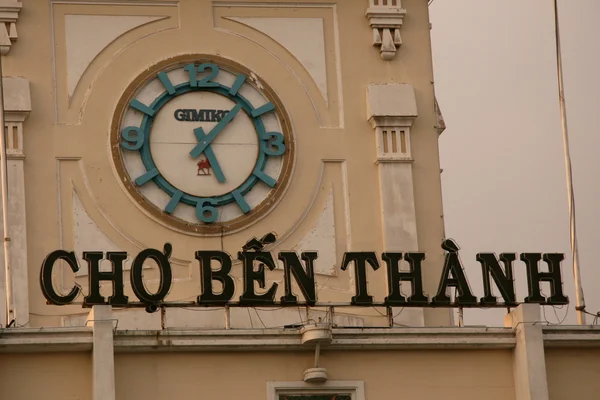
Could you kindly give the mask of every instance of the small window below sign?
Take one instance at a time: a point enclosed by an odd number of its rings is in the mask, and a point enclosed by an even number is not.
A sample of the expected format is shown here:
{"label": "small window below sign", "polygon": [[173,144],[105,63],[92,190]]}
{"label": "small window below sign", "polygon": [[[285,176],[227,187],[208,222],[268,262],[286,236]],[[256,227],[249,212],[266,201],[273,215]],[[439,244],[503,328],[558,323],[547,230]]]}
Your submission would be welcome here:
{"label": "small window below sign", "polygon": [[271,381],[267,383],[267,392],[268,396],[267,400],[365,400],[364,393],[364,385],[362,381],[328,381],[315,388],[315,385],[306,383],[302,381]]}
{"label": "small window below sign", "polygon": [[352,397],[350,393],[343,393],[337,394],[333,393],[321,394],[288,394],[280,393],[278,400],[352,400]]}

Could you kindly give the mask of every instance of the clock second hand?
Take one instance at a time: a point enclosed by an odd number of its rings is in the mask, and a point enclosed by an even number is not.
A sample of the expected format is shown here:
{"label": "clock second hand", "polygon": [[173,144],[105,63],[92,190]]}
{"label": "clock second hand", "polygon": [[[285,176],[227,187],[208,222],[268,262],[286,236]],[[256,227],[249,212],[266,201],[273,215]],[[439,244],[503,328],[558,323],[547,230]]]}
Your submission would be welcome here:
{"label": "clock second hand", "polygon": [[[227,181],[223,173],[216,157],[210,145],[207,145],[204,150],[204,152],[217,179],[221,183]],[[198,141],[206,140],[207,136],[204,131],[202,127],[194,129],[194,133]]]}

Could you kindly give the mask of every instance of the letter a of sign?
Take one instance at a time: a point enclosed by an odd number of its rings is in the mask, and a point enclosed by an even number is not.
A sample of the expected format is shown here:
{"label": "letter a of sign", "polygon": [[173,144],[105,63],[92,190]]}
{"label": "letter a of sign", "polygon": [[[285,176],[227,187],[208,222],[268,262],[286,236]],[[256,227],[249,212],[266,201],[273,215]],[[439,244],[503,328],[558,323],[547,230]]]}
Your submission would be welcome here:
{"label": "letter a of sign", "polygon": [[458,291],[458,295],[455,301],[460,305],[472,305],[477,304],[477,299],[472,293],[465,275],[460,258],[458,254],[459,246],[451,239],[447,239],[442,243],[442,248],[447,251],[442,276],[436,296],[432,298],[432,304],[437,305],[451,305],[451,300],[446,292],[448,287],[456,287]]}

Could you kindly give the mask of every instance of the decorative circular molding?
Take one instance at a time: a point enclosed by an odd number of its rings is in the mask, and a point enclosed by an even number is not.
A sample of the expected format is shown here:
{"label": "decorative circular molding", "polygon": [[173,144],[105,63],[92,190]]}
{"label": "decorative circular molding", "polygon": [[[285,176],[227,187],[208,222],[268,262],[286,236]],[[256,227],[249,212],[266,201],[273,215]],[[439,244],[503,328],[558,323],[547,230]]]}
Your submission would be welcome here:
{"label": "decorative circular molding", "polygon": [[213,236],[234,233],[260,220],[279,202],[289,184],[295,160],[295,145],[290,120],[281,101],[267,84],[246,67],[222,57],[203,55],[180,55],[161,61],[146,70],[130,83],[122,95],[115,110],[110,131],[110,149],[115,169],[121,184],[137,205],[158,222],[170,228],[184,233]]}

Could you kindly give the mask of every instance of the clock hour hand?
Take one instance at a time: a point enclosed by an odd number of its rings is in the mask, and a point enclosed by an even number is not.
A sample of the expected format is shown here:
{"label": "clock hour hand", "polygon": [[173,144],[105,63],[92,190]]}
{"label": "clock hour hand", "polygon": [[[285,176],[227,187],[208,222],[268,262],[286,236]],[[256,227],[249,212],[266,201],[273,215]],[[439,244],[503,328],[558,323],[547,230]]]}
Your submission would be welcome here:
{"label": "clock hour hand", "polygon": [[[216,137],[235,116],[239,112],[241,108],[240,104],[236,104],[214,127],[191,151],[190,154],[193,158],[197,158]],[[203,128],[196,128],[197,131]]]}
{"label": "clock hour hand", "polygon": [[[210,145],[207,145],[205,149],[204,148],[204,153],[206,156],[214,173],[215,176],[220,183],[227,181],[223,173],[216,157]],[[201,127],[193,130],[196,137],[199,142],[206,140],[207,136]]]}

